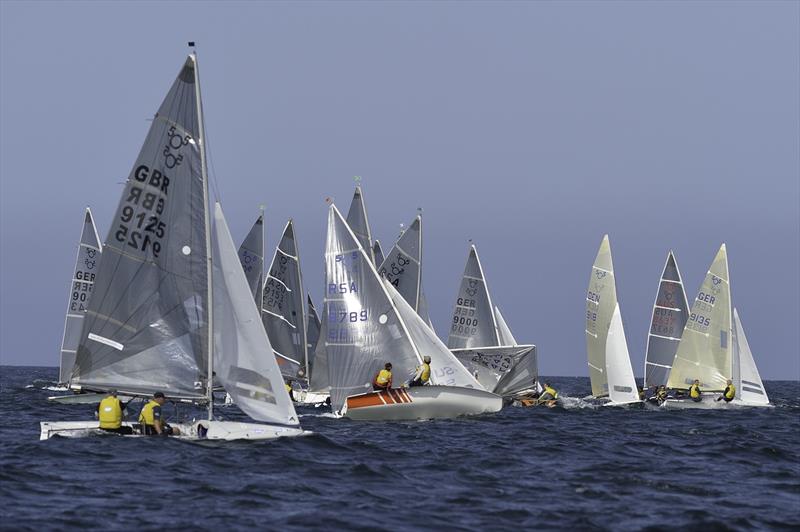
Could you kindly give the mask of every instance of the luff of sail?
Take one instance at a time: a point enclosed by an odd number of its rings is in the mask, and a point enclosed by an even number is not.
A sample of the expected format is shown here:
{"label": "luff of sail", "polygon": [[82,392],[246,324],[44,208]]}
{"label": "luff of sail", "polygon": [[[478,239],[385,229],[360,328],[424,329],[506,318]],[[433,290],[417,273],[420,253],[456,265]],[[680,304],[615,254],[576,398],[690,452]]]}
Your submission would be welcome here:
{"label": "luff of sail", "polygon": [[402,234],[378,268],[379,275],[387,279],[416,312],[419,312],[420,300],[422,244],[421,217],[417,216],[409,226]]}
{"label": "luff of sail", "polygon": [[246,237],[239,248],[238,255],[248,283],[254,296],[254,301],[259,302],[262,300],[262,294],[264,254],[264,235],[263,212],[257,219]]}
{"label": "luff of sail", "polygon": [[208,377],[208,285],[205,187],[200,146],[202,142],[197,89],[197,71],[194,56],[189,56],[156,114],[128,179],[108,234],[81,336],[72,383],[90,389],[110,389],[150,395],[157,390],[174,397],[205,398],[205,383]]}
{"label": "luff of sail", "polygon": [[59,375],[59,383],[66,383],[70,380],[75,362],[85,315],[99,266],[102,245],[90,210],[87,206],[85,213],[71,284],[70,296],[68,300],[61,351]]}
{"label": "luff of sail", "polygon": [[728,264],[725,244],[722,244],[711,265],[691,308],[690,314],[677,349],[667,384],[669,388],[688,389],[694,380],[698,379],[703,391],[721,391],[725,388],[727,379],[732,378],[731,319],[731,305]]}
{"label": "luff of sail", "polygon": [[737,391],[736,397],[747,404],[758,405],[769,405],[769,400],[747,340],[737,309],[734,307],[733,312],[734,362],[734,382]]}
{"label": "luff of sail", "polygon": [[263,355],[271,351],[269,340],[260,319],[260,314],[252,295],[251,288],[240,265],[238,256],[220,205],[215,205],[212,247],[213,254],[214,320],[214,365],[216,377],[244,413],[255,420],[295,426],[299,424],[293,404],[287,392],[275,358]]}
{"label": "luff of sail", "polygon": [[610,244],[608,235],[604,235],[593,265],[586,297],[586,323],[585,330],[587,345],[587,354],[590,378],[593,396],[600,397],[608,395],[608,381],[606,371],[606,347],[608,331],[617,301],[615,282]]}
{"label": "luff of sail", "polygon": [[386,362],[392,362],[396,381],[400,381],[408,377],[421,360],[409,338],[402,322],[368,255],[358,239],[334,205],[329,208],[325,256],[326,282],[321,337],[316,358],[318,373],[320,360],[319,346],[323,344],[328,371],[332,411],[340,411],[348,396],[369,391],[372,378]]}
{"label": "luff of sail", "polygon": [[455,305],[448,338],[447,347],[451,349],[460,349],[478,347],[495,346],[499,345],[499,340],[493,307],[475,245],[471,245],[467,261]]}
{"label": "luff of sail", "polygon": [[272,261],[264,286],[262,305],[262,319],[283,375],[293,378],[304,374],[307,367],[307,337],[304,305],[305,301],[303,290],[298,248],[294,229],[293,220],[288,220]]}
{"label": "luff of sail", "polygon": [[372,247],[371,232],[368,219],[367,212],[362,190],[360,186],[356,186],[346,219],[348,225],[358,239],[365,252],[372,262],[375,263]]}

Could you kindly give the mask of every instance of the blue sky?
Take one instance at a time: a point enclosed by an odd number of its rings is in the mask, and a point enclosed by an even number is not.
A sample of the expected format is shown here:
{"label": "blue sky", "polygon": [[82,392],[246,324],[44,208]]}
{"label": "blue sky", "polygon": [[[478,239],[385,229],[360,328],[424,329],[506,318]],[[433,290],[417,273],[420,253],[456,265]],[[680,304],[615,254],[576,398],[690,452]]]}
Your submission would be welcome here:
{"label": "blue sky", "polygon": [[373,232],[388,248],[399,229],[423,207],[425,285],[436,330],[445,335],[471,238],[477,244],[492,295],[519,341],[537,343],[544,375],[586,375],[584,297],[592,262],[603,233],[610,233],[621,306],[635,372],[640,376],[651,307],[667,251],[674,248],[691,301],[721,241],[728,244],[733,294],[763,378],[800,378],[800,6],[797,2],[532,2],[174,3],[4,2],[0,3],[0,355],[3,364],[57,365],[69,281],[84,206],[91,205],[103,237],[152,116],[185,58],[187,40],[197,40],[212,169],[234,237],[242,240],[264,203],[269,248],[275,245],[287,217],[295,218],[307,285],[318,302],[322,291],[322,258],[327,196],[345,211],[352,195],[353,175],[361,175]]}

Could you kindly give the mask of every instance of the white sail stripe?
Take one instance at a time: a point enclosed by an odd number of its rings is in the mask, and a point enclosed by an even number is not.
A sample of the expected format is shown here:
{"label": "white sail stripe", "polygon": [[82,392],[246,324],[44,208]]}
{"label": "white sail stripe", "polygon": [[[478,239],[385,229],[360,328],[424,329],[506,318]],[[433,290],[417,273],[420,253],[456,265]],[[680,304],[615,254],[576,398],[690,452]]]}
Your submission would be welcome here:
{"label": "white sail stripe", "polygon": [[78,246],[83,247],[91,249],[97,251],[101,251],[101,249],[99,248],[83,242],[80,242]]}
{"label": "white sail stripe", "polygon": [[289,258],[293,260],[298,261],[298,257],[294,255],[289,254],[285,252],[279,248],[277,248],[276,251]]}
{"label": "white sail stripe", "polygon": [[708,270],[706,275],[710,274],[719,279],[727,283],[729,282],[727,279],[723,278],[710,270]]}
{"label": "white sail stripe", "polygon": [[674,307],[669,307],[658,305],[654,305],[655,308],[658,308],[670,310],[681,312],[682,310],[682,309]]}
{"label": "white sail stripe", "polygon": [[121,351],[124,349],[124,345],[120,343],[104,337],[93,333],[88,333],[88,339],[98,342],[111,347],[117,350]]}
{"label": "white sail stripe", "polygon": [[403,253],[405,257],[412,261],[414,263],[418,265],[420,264],[420,261],[414,258],[399,245],[399,243],[394,245],[396,246],[395,247]]}
{"label": "white sail stripe", "polygon": [[283,316],[270,311],[264,308],[262,308],[262,312],[269,314],[284,321],[285,322],[291,327],[294,329],[298,328],[290,322]]}
{"label": "white sail stripe", "polygon": [[600,305],[599,304],[599,302],[593,300],[587,297],[586,300],[588,302],[592,303],[596,306]]}
{"label": "white sail stripe", "polygon": [[79,318],[81,319],[85,318],[85,314],[77,314],[69,313],[68,312],[67,317],[75,318]]}
{"label": "white sail stripe", "polygon": [[650,333],[649,336],[656,337],[669,340],[676,341],[680,341],[680,338],[671,337]]}
{"label": "white sail stripe", "polygon": [[72,281],[75,282],[79,282],[89,284],[94,284],[94,281],[89,281],[82,279],[73,278]]}
{"label": "white sail stripe", "polygon": [[290,292],[294,291],[284,283],[284,282],[277,278],[272,276],[273,275],[268,274],[267,277],[267,279],[273,279],[283,285],[285,289],[289,292]]}
{"label": "white sail stripe", "polygon": [[477,280],[485,283],[484,278],[471,276],[465,274],[464,276],[463,274],[463,278],[468,279]]}
{"label": "white sail stripe", "polygon": [[357,346],[362,344],[354,343],[342,343],[332,342],[326,341],[325,344],[327,346],[335,345],[336,346]]}
{"label": "white sail stripe", "polygon": [[588,363],[588,366],[602,373],[605,371],[597,367],[590,363]]}
{"label": "white sail stripe", "polygon": [[657,364],[649,361],[646,361],[646,365],[650,365],[664,368],[669,369],[671,369],[672,366],[665,365],[661,364]]}
{"label": "white sail stripe", "polygon": [[90,314],[102,319],[107,322],[118,326],[128,330],[128,331],[136,333],[138,330],[132,326],[110,317],[96,312],[89,309],[87,309],[86,314]]}
{"label": "white sail stripe", "polygon": [[677,281],[669,279],[666,279],[662,277],[661,280],[661,282],[666,282],[675,284],[680,285],[682,285],[682,281]]}
{"label": "white sail stripe", "polygon": [[590,332],[588,329],[584,331],[586,332],[586,333],[594,337],[594,338],[598,338],[598,335],[594,333]]}
{"label": "white sail stripe", "polygon": [[77,350],[73,349],[69,349],[63,348],[61,350],[62,352],[73,353],[77,353]]}
{"label": "white sail stripe", "polygon": [[301,365],[301,363],[285,355],[284,355],[273,348],[273,353],[277,356],[294,363],[300,365]]}
{"label": "white sail stripe", "polygon": [[613,275],[614,272],[612,270],[608,270],[595,265],[592,267],[596,270],[602,271],[609,274]]}

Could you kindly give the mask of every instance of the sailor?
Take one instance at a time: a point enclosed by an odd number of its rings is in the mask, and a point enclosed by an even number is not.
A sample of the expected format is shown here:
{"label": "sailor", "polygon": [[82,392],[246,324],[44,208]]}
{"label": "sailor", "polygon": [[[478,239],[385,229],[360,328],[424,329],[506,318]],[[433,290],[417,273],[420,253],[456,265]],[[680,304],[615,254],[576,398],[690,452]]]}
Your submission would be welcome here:
{"label": "sailor", "polygon": [[539,395],[539,402],[542,403],[550,401],[555,401],[558,397],[558,392],[553,388],[548,384],[550,383],[544,382],[544,388],[543,392]]}
{"label": "sailor", "polygon": [[290,398],[294,403],[296,400],[293,393],[292,380],[288,378],[285,382],[285,388]]}
{"label": "sailor", "polygon": [[387,362],[382,370],[378,372],[373,380],[373,390],[378,391],[391,389],[392,385],[392,364]]}
{"label": "sailor", "polygon": [[665,385],[660,385],[655,395],[656,401],[657,399],[658,404],[662,404],[667,398],[667,390]]}
{"label": "sailor", "polygon": [[736,391],[731,379],[727,379],[727,385],[722,395],[715,400],[719,401],[723,399],[727,402],[731,402],[735,397]]}
{"label": "sailor", "polygon": [[173,434],[173,429],[162,420],[162,411],[161,407],[165,401],[165,395],[161,392],[155,392],[152,399],[142,408],[139,418],[139,422],[142,426],[142,434],[150,436],[168,436]]}
{"label": "sailor", "polygon": [[99,404],[97,410],[99,421],[99,428],[104,431],[122,434],[132,434],[133,431],[131,427],[122,425],[123,413],[124,407],[118,398],[116,390],[110,390],[107,395]]}
{"label": "sailor", "polygon": [[423,364],[416,368],[416,372],[414,378],[410,381],[409,386],[412,387],[419,386],[423,386],[429,383],[431,370],[430,365],[431,361],[431,357],[426,354],[423,358]]}
{"label": "sailor", "polygon": [[689,391],[690,398],[695,402],[701,402],[702,398],[701,396],[702,392],[700,388],[700,383],[698,379],[695,379]]}

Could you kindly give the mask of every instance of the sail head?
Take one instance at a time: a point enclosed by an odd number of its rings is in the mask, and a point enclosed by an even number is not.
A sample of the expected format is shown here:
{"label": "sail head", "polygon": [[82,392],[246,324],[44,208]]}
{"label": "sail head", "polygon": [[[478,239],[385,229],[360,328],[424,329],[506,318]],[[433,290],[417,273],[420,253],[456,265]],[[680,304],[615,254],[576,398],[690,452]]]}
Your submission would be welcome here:
{"label": "sail head", "polygon": [[470,250],[455,305],[451,322],[447,345],[451,349],[459,349],[477,347],[495,346],[499,345],[499,340],[492,303],[475,246],[471,245]]}

